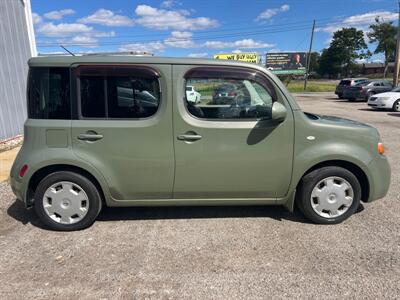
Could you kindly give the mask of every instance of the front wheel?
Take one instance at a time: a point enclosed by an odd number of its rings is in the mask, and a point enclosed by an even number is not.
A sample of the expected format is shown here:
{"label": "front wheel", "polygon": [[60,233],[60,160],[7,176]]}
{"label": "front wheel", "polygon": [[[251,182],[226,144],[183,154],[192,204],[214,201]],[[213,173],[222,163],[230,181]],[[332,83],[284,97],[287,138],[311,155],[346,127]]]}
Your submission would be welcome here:
{"label": "front wheel", "polygon": [[339,167],[334,167],[330,166],[321,168],[313,171],[303,177],[297,201],[301,210],[307,218],[316,223],[321,224],[335,224],[340,223],[352,215],[359,206],[361,197],[361,187],[356,176],[346,169]]}
{"label": "front wheel", "polygon": [[400,112],[400,99],[394,102],[392,110],[395,112]]}
{"label": "front wheel", "polygon": [[34,205],[36,213],[43,223],[51,229],[63,231],[69,231],[83,229],[90,226],[95,220],[101,209],[102,202],[100,194],[96,187],[89,179],[82,175],[74,172],[66,171],[59,171],[50,174],[41,180],[36,190],[34,198]]}

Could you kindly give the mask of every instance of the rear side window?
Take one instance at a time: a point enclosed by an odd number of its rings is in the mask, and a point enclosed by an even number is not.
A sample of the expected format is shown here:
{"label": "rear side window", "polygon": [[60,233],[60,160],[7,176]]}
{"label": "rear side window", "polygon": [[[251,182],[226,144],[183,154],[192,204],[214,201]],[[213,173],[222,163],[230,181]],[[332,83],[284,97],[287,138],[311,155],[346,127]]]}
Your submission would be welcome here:
{"label": "rear side window", "polygon": [[349,80],[341,80],[339,84],[339,85],[346,86],[350,85],[351,83],[351,81]]}
{"label": "rear side window", "polygon": [[158,75],[152,70],[139,67],[107,66],[93,66],[87,67],[85,66],[78,69],[79,90],[81,111],[81,116],[85,118],[136,119],[147,118],[153,115],[157,112],[160,102],[160,89]]}
{"label": "rear side window", "polygon": [[70,75],[69,68],[64,68],[32,67],[29,72],[28,85],[28,118],[35,119],[71,119],[70,89]]}

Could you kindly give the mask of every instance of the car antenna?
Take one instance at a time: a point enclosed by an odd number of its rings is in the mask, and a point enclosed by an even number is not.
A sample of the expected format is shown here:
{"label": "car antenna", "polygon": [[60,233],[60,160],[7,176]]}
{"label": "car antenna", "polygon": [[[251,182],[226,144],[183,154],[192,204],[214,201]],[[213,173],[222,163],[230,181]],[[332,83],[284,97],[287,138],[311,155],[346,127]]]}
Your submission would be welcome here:
{"label": "car antenna", "polygon": [[77,56],[75,54],[62,45],[59,46],[62,48],[67,52],[73,56]]}

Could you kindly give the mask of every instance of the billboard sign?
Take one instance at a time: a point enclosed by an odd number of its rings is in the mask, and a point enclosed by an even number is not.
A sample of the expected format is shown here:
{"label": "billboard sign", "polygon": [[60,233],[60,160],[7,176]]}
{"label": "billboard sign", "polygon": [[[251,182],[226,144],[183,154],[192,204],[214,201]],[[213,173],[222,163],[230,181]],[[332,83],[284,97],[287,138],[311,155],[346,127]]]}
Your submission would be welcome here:
{"label": "billboard sign", "polygon": [[306,52],[283,52],[281,53],[266,53],[266,68],[271,71],[275,74],[306,74]]}
{"label": "billboard sign", "polygon": [[258,53],[221,53],[223,54],[218,54],[214,55],[214,59],[219,59],[232,60],[248,62],[254,63],[258,63],[259,61],[259,57]]}

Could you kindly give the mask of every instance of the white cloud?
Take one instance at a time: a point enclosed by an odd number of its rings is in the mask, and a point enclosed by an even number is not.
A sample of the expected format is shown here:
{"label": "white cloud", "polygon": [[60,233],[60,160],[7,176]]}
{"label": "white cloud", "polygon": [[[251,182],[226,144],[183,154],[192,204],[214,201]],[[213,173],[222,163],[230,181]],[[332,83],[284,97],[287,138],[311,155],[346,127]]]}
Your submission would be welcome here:
{"label": "white cloud", "polygon": [[376,18],[381,19],[385,21],[393,21],[398,18],[398,14],[393,12],[387,11],[375,11],[351,16],[330,24],[322,28],[317,28],[317,31],[322,31],[332,33],[345,27],[354,27],[358,29],[367,29],[370,25],[374,23]]}
{"label": "white cloud", "polygon": [[44,18],[45,17],[48,19],[55,20],[59,20],[63,18],[64,16],[69,15],[75,14],[75,11],[72,9],[62,9],[64,10],[59,10],[51,11],[47,13],[44,14]]}
{"label": "white cloud", "polygon": [[38,24],[42,22],[42,17],[38,14],[33,12],[32,14],[32,18],[33,24]]}
{"label": "white cloud", "polygon": [[218,21],[210,18],[202,17],[192,18],[188,17],[191,13],[186,10],[168,10],[155,8],[147,5],[138,5],[135,10],[137,17],[136,23],[137,23],[145,27],[160,30],[172,29],[179,30],[202,30],[219,26],[218,25]]}
{"label": "white cloud", "polygon": [[235,48],[250,49],[265,48],[269,48],[274,47],[274,44],[270,44],[258,41],[256,41],[252,39],[245,39],[241,40],[224,42],[226,41],[207,41],[204,43],[204,47],[216,49],[229,48]]}
{"label": "white cloud", "polygon": [[160,7],[165,8],[170,8],[174,6],[174,5],[179,3],[178,1],[172,0],[166,0],[161,3]]}
{"label": "white cloud", "polygon": [[193,33],[189,32],[171,31],[171,36],[167,38],[164,40],[164,44],[169,47],[180,48],[192,48],[196,46],[192,40]]}
{"label": "white cloud", "polygon": [[208,53],[207,52],[203,52],[201,53],[192,53],[188,55],[188,57],[197,58],[203,58],[208,56]]}
{"label": "white cloud", "polygon": [[110,10],[108,10],[101,8],[94,12],[93,14],[78,20],[79,23],[90,24],[97,24],[107,26],[130,26],[134,25],[134,20],[126,16],[116,14]]}
{"label": "white cloud", "polygon": [[239,49],[236,49],[231,52],[237,54],[242,53],[243,52]]}
{"label": "white cloud", "polygon": [[155,41],[157,42],[145,43],[133,43],[122,45],[119,47],[119,51],[127,52],[129,51],[148,52],[152,53],[157,52],[163,52],[165,48],[165,45],[160,41]]}
{"label": "white cloud", "polygon": [[289,10],[290,8],[291,7],[287,4],[285,4],[278,8],[273,8],[267,9],[261,13],[257,16],[256,21],[263,21],[267,20],[271,18],[279,13],[285,12]]}
{"label": "white cloud", "polygon": [[73,42],[78,43],[96,43],[97,41],[97,39],[93,37],[89,36],[76,36],[70,40]]}
{"label": "white cloud", "polygon": [[98,39],[91,36],[85,36],[79,35],[81,36],[76,36],[71,39],[70,42],[77,46],[85,47],[86,48],[93,48],[98,47],[98,43],[97,45]]}
{"label": "white cloud", "polygon": [[39,33],[45,36],[50,37],[55,37],[72,36],[77,34],[88,33],[93,31],[93,28],[83,24],[73,23],[61,23],[56,25],[51,22],[50,23],[46,23],[42,25],[37,29],[37,33]]}

